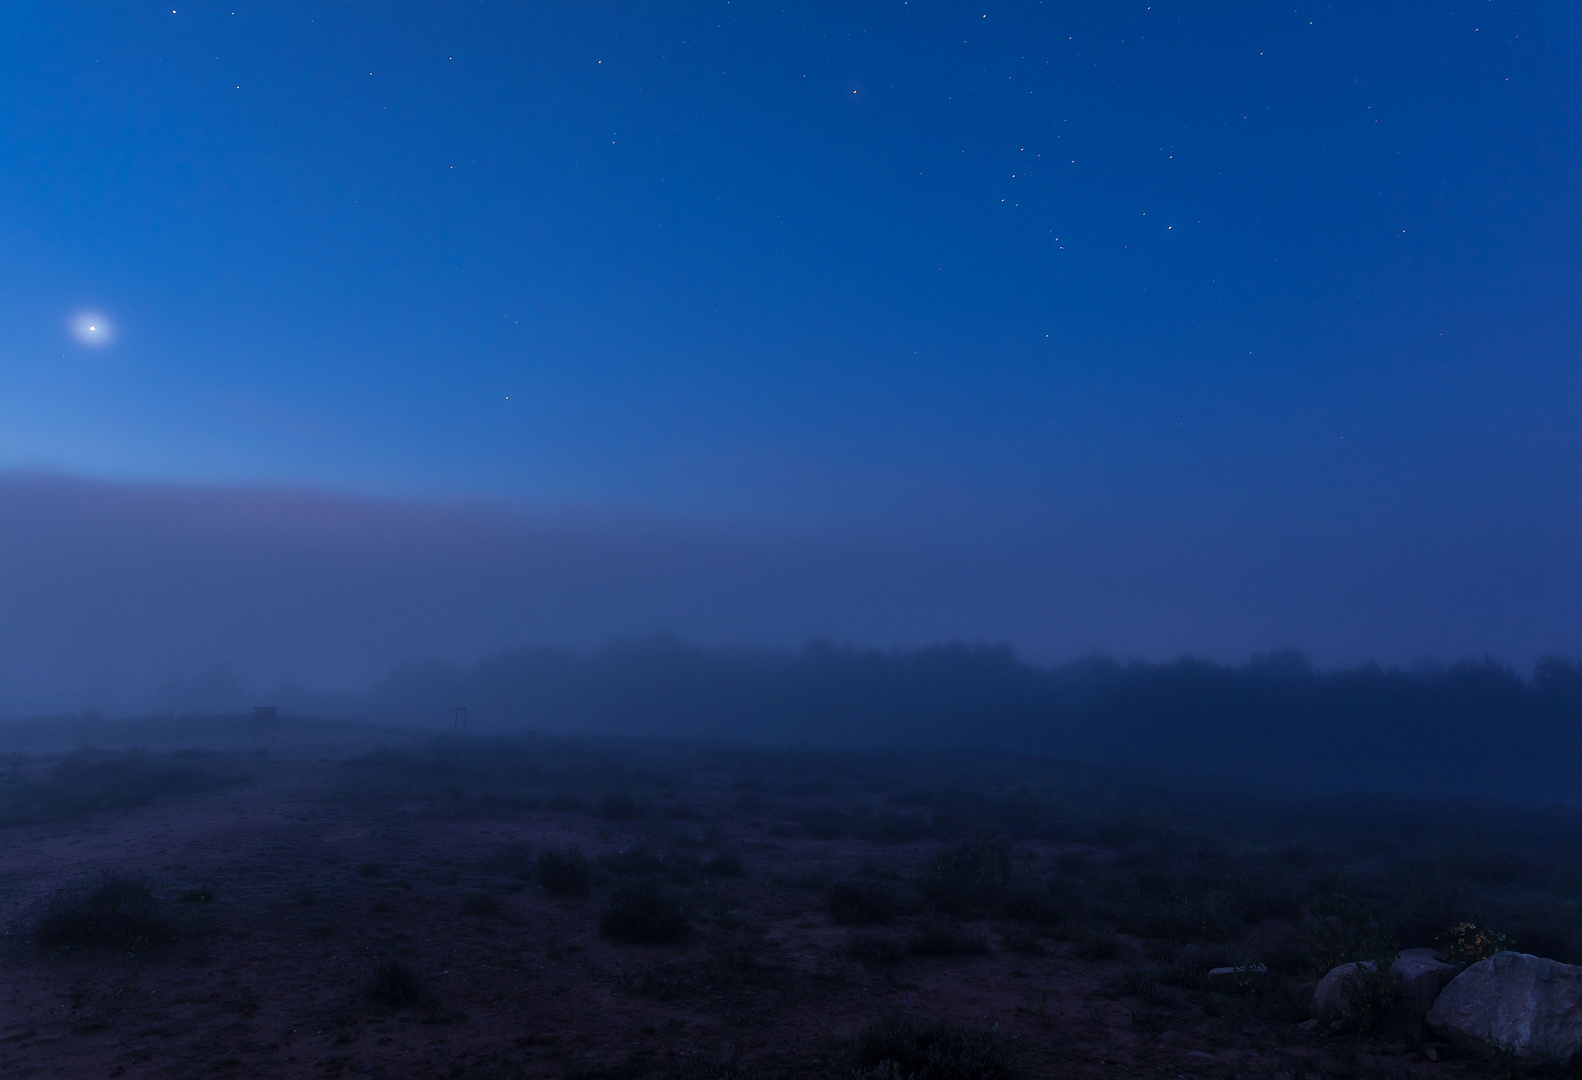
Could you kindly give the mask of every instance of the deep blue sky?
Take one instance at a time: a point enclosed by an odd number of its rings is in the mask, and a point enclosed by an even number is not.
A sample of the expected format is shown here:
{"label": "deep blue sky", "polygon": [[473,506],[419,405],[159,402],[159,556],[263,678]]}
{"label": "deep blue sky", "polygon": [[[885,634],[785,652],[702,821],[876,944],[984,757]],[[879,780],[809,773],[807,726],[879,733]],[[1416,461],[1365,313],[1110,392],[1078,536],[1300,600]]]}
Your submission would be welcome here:
{"label": "deep blue sky", "polygon": [[[0,466],[132,481],[290,486],[413,500],[493,499],[850,540],[1014,549],[1024,562],[1079,525],[1097,550],[1151,553],[1156,573],[1190,577],[1230,543],[1273,547],[1267,581],[1358,603],[1308,640],[1300,603],[1275,622],[1245,606],[1237,632],[1194,630],[1093,633],[1095,647],[1212,653],[1296,643],[1341,657],[1345,617],[1364,630],[1354,649],[1389,656],[1468,648],[1524,660],[1534,620],[1560,652],[1582,647],[1578,624],[1534,604],[1570,602],[1577,576],[1582,245],[1582,11],[1570,4],[753,4],[173,3],[7,5],[0,19]],[[1443,642],[1365,607],[1378,582],[1427,562],[1478,594],[1477,632]],[[1078,647],[1084,619],[1111,619],[1099,599],[1054,641],[1007,623],[1004,634],[1035,649]],[[84,346],[69,331],[82,310],[110,317],[114,341]],[[1427,612],[1418,593],[1413,626],[1472,616],[1459,599]],[[1343,569],[1304,580],[1315,551]],[[995,636],[990,617],[959,628]]]}

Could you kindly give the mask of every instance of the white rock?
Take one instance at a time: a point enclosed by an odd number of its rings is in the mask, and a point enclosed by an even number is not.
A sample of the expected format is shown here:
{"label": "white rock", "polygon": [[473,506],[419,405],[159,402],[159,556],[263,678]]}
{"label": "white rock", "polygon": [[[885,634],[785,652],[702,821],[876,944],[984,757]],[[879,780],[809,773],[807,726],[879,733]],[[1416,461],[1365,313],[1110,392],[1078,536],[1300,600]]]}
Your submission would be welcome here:
{"label": "white rock", "polygon": [[[1445,961],[1443,954],[1427,948],[1400,951],[1391,967],[1391,972],[1401,983],[1403,994],[1402,1007],[1415,1022],[1426,1016],[1444,987],[1457,975],[1457,969]],[[1417,1035],[1415,1030],[1409,1034]]]}
{"label": "white rock", "polygon": [[1373,963],[1367,961],[1360,963],[1347,963],[1331,969],[1318,983],[1314,991],[1313,1016],[1325,1025],[1341,1020],[1348,1010],[1347,989],[1360,967],[1372,971]]}
{"label": "white rock", "polygon": [[1471,966],[1447,984],[1426,1017],[1428,1028],[1450,1041],[1480,1049],[1495,1046],[1514,1053],[1519,1058],[1537,1061],[1566,1062],[1582,1051],[1582,966],[1568,965],[1526,954],[1504,951]]}
{"label": "white rock", "polygon": [[[1420,1020],[1429,1010],[1442,989],[1456,975],[1456,969],[1444,961],[1443,956],[1431,949],[1412,949],[1400,952],[1391,964],[1390,972],[1401,984],[1403,993],[1402,1006],[1403,1019]],[[1373,971],[1372,961],[1339,965],[1319,980],[1314,992],[1313,1016],[1326,1024],[1344,1018],[1349,1009],[1348,984],[1355,978],[1359,968]]]}

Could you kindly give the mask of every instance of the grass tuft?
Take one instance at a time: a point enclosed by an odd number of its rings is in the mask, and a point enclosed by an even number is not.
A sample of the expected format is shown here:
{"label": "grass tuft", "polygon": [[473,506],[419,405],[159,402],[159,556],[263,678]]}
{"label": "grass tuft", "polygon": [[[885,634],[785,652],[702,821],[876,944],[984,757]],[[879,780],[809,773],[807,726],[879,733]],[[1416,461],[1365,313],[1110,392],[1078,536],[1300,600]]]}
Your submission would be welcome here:
{"label": "grass tuft", "polygon": [[175,929],[158,899],[144,882],[131,877],[111,876],[86,889],[62,890],[50,898],[35,929],[36,940],[42,945],[60,948],[85,948],[94,947],[139,948],[169,941],[176,937]]}
{"label": "grass tuft", "polygon": [[982,933],[954,923],[929,920],[920,925],[909,940],[908,949],[913,955],[926,956],[954,956],[987,954],[989,950],[987,939]]}
{"label": "grass tuft", "polygon": [[832,920],[839,925],[866,926],[890,923],[901,912],[901,903],[893,890],[878,882],[838,882],[829,887],[825,895],[825,906]]}
{"label": "grass tuft", "polygon": [[588,896],[591,888],[592,870],[589,861],[576,846],[569,846],[563,849],[547,849],[540,853],[534,866],[537,883],[548,893],[555,896],[575,898]]}
{"label": "grass tuft", "polygon": [[675,943],[684,940],[690,932],[689,920],[679,901],[653,880],[623,885],[613,893],[600,919],[600,932],[614,940],[635,944]]}
{"label": "grass tuft", "polygon": [[1014,1080],[1022,1074],[1007,1053],[999,1037],[993,1032],[902,1017],[884,1019],[869,1026],[855,1040],[851,1055],[853,1080]]}
{"label": "grass tuft", "polygon": [[367,986],[368,995],[378,1003],[394,1008],[398,1008],[415,1003],[423,997],[422,988],[414,973],[399,961],[395,959],[388,959],[377,966],[369,979]]}

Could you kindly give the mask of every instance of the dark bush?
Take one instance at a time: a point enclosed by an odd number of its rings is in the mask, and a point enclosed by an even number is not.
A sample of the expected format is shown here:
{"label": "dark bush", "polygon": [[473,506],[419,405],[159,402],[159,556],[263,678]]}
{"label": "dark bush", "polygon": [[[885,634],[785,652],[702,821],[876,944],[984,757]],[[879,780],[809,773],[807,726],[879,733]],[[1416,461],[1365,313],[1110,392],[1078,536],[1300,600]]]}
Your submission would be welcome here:
{"label": "dark bush", "polygon": [[639,808],[634,798],[626,793],[611,793],[604,796],[599,802],[599,812],[601,816],[613,820],[630,820],[639,816]]}
{"label": "dark bush", "polygon": [[540,886],[551,895],[566,897],[583,897],[589,894],[591,886],[591,867],[588,860],[576,846],[569,846],[561,850],[547,849],[540,853],[535,863],[535,876]]}
{"label": "dark bush", "polygon": [[890,935],[870,933],[853,933],[847,940],[844,951],[848,958],[868,963],[892,963],[903,959],[907,953],[906,945],[900,940]]}
{"label": "dark bush", "polygon": [[943,913],[961,916],[983,915],[999,904],[1011,880],[1012,858],[1010,845],[1002,841],[985,839],[966,843],[941,851],[919,883],[919,889]]}
{"label": "dark bush", "polygon": [[882,1020],[868,1027],[856,1039],[851,1053],[854,1080],[1014,1080],[1021,1075],[995,1033],[902,1017]]}
{"label": "dark bush", "polygon": [[706,873],[723,876],[738,877],[743,876],[744,870],[741,856],[734,852],[717,853],[703,862],[700,867]]}
{"label": "dark bush", "polygon": [[503,908],[501,900],[496,896],[487,893],[475,892],[464,896],[462,903],[462,908],[465,913],[477,916],[496,916],[502,914]]}
{"label": "dark bush", "polygon": [[983,933],[954,923],[930,920],[920,925],[909,940],[908,949],[913,955],[935,956],[981,955],[989,952],[988,941]]}
{"label": "dark bush", "polygon": [[1025,927],[1015,926],[1002,933],[1001,944],[1003,949],[1022,955],[1031,956],[1042,955],[1045,951],[1042,941],[1037,933]]}
{"label": "dark bush", "polygon": [[1072,890],[1056,882],[1046,887],[1029,886],[1011,890],[1004,898],[1001,911],[1007,917],[1044,926],[1055,925],[1069,921],[1081,915],[1082,905],[1080,897]]}
{"label": "dark bush", "polygon": [[1114,959],[1120,955],[1122,945],[1112,929],[1101,927],[1088,927],[1077,936],[1074,952],[1081,959],[1092,961]]}
{"label": "dark bush", "polygon": [[528,846],[520,844],[505,844],[496,849],[494,853],[482,861],[482,866],[487,869],[523,880],[532,880],[535,875],[535,865],[532,851]]}
{"label": "dark bush", "polygon": [[579,812],[585,809],[585,802],[581,797],[569,792],[557,792],[549,797],[546,803],[546,807],[551,810],[565,812]]}
{"label": "dark bush", "polygon": [[891,922],[901,911],[900,901],[893,890],[878,882],[839,882],[829,887],[825,896],[825,906],[833,921],[839,925],[866,926]]}
{"label": "dark bush", "polygon": [[606,936],[625,943],[642,944],[674,943],[684,940],[690,932],[690,925],[685,911],[677,899],[665,891],[658,882],[650,880],[623,885],[613,893],[600,921],[600,931]]}
{"label": "dark bush", "polygon": [[216,897],[212,888],[206,884],[183,893],[179,898],[180,902],[198,904],[212,903]]}
{"label": "dark bush", "polygon": [[630,876],[649,876],[679,869],[686,870],[684,856],[679,862],[674,857],[670,860],[663,859],[645,846],[639,845],[602,855],[598,859],[598,866],[615,874]]}
{"label": "dark bush", "polygon": [[387,1006],[397,1008],[417,1002],[423,997],[422,989],[414,973],[396,959],[388,959],[377,966],[371,976],[367,985],[368,994],[376,1001]]}
{"label": "dark bush", "polygon": [[70,948],[98,947],[131,948],[145,947],[173,940],[177,934],[158,899],[145,883],[134,878],[110,876],[90,887],[57,892],[49,900],[35,930],[36,939],[44,946]]}

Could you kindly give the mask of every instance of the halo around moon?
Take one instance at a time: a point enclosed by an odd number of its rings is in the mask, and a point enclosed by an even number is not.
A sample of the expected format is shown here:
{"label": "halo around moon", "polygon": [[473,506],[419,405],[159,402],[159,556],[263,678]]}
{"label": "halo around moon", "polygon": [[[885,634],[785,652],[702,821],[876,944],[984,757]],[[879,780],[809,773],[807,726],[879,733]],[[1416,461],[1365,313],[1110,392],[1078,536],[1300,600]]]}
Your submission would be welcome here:
{"label": "halo around moon", "polygon": [[80,311],[72,317],[71,324],[72,335],[79,342],[85,345],[96,347],[107,345],[114,339],[114,326],[103,313],[94,311]]}

